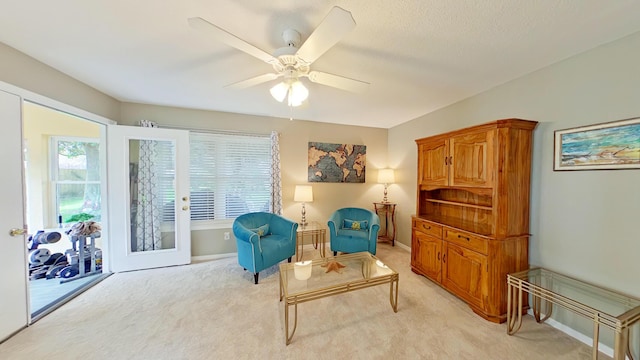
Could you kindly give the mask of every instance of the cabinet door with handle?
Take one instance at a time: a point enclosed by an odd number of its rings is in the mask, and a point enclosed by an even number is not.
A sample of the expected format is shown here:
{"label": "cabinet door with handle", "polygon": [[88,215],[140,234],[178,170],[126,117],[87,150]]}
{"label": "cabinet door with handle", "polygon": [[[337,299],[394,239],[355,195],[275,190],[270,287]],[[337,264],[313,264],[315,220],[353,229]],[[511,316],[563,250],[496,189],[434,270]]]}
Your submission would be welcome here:
{"label": "cabinet door with handle", "polygon": [[444,241],[443,270],[443,276],[442,283],[445,287],[479,308],[483,308],[483,300],[488,294],[488,266],[487,256]]}
{"label": "cabinet door with handle", "polygon": [[421,162],[419,165],[419,185],[447,185],[448,171],[447,167],[448,160],[447,141],[443,139],[424,142],[419,145],[419,149]]}
{"label": "cabinet door with handle", "polygon": [[414,246],[412,248],[412,266],[418,269],[421,273],[435,281],[441,282],[442,268],[441,262],[442,256],[442,240],[427,235],[418,231],[414,230],[413,235]]}
{"label": "cabinet door with handle", "polygon": [[449,139],[449,156],[446,161],[449,167],[449,186],[493,187],[494,152],[493,147],[495,134],[495,130],[477,132],[456,136]]}

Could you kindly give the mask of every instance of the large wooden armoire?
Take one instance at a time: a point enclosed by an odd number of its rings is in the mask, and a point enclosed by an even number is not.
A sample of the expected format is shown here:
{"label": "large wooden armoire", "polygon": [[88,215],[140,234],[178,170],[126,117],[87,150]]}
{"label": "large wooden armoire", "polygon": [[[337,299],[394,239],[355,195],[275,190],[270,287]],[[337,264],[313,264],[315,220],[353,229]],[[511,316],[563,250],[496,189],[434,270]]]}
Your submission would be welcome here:
{"label": "large wooden armoire", "polygon": [[528,259],[530,186],[533,131],[538,122],[518,119],[504,119],[443,134],[416,140],[418,150],[417,203],[416,213],[412,218],[412,249],[411,266],[413,271],[429,278],[468,303],[474,312],[486,319],[495,322],[506,321],[507,301],[507,274],[528,269]]}

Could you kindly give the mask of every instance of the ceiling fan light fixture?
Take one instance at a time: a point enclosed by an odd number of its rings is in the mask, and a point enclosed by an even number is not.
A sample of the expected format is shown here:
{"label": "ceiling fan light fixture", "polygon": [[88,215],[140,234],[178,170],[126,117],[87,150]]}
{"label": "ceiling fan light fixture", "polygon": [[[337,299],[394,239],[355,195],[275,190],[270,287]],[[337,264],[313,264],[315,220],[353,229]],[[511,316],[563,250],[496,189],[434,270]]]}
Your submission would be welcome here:
{"label": "ceiling fan light fixture", "polygon": [[308,98],[309,92],[307,88],[299,80],[295,80],[291,85],[289,92],[289,96],[288,101],[290,106],[299,106],[304,101]]}
{"label": "ceiling fan light fixture", "polygon": [[278,83],[270,89],[271,96],[279,102],[283,102],[286,96],[287,100],[288,106],[296,107],[301,105],[308,97],[309,93],[308,89],[298,80],[286,79],[288,80]]}
{"label": "ceiling fan light fixture", "polygon": [[283,102],[283,101],[287,95],[287,93],[289,90],[289,85],[284,82],[280,82],[274,86],[270,89],[270,92],[274,99],[275,99],[279,102]]}

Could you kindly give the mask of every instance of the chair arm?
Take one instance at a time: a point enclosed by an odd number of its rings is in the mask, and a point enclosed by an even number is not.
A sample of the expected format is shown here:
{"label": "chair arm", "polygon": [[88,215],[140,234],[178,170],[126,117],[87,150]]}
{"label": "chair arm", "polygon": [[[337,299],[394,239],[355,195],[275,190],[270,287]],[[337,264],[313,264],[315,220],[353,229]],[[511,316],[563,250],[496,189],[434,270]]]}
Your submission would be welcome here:
{"label": "chair arm", "polygon": [[334,212],[329,219],[327,224],[329,228],[330,234],[331,235],[336,236],[337,234],[337,230],[341,228],[341,216],[339,212]]}
{"label": "chair arm", "polygon": [[295,242],[297,229],[299,224],[290,220],[282,216],[274,214],[271,219],[269,226],[270,226],[270,232],[274,234],[284,235],[291,239]]}
{"label": "chair arm", "polygon": [[380,227],[380,225],[378,224],[374,224],[370,226],[369,236],[369,240],[372,242],[377,242],[377,238]]}
{"label": "chair arm", "polygon": [[251,243],[255,245],[259,243],[259,236],[254,232],[243,226],[237,222],[234,222],[233,227],[233,232],[236,239],[242,241]]}

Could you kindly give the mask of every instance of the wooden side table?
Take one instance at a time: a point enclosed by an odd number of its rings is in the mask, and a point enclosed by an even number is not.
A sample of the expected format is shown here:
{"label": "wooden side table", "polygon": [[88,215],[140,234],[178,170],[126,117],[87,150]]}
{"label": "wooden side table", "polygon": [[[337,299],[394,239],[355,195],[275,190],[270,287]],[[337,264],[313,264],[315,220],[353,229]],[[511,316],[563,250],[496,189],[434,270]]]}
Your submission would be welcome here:
{"label": "wooden side table", "polygon": [[302,258],[304,250],[304,239],[305,235],[310,236],[315,249],[320,249],[320,253],[323,258],[325,257],[325,253],[326,229],[323,225],[316,221],[310,221],[304,226],[299,224],[297,229],[296,244],[296,261],[300,261]]}
{"label": "wooden side table", "polygon": [[[380,227],[381,225],[378,235],[378,241],[385,242],[390,242],[395,247],[396,230],[395,215],[396,203],[380,202],[373,202],[376,214],[381,218]],[[384,215],[384,220],[381,219]]]}

